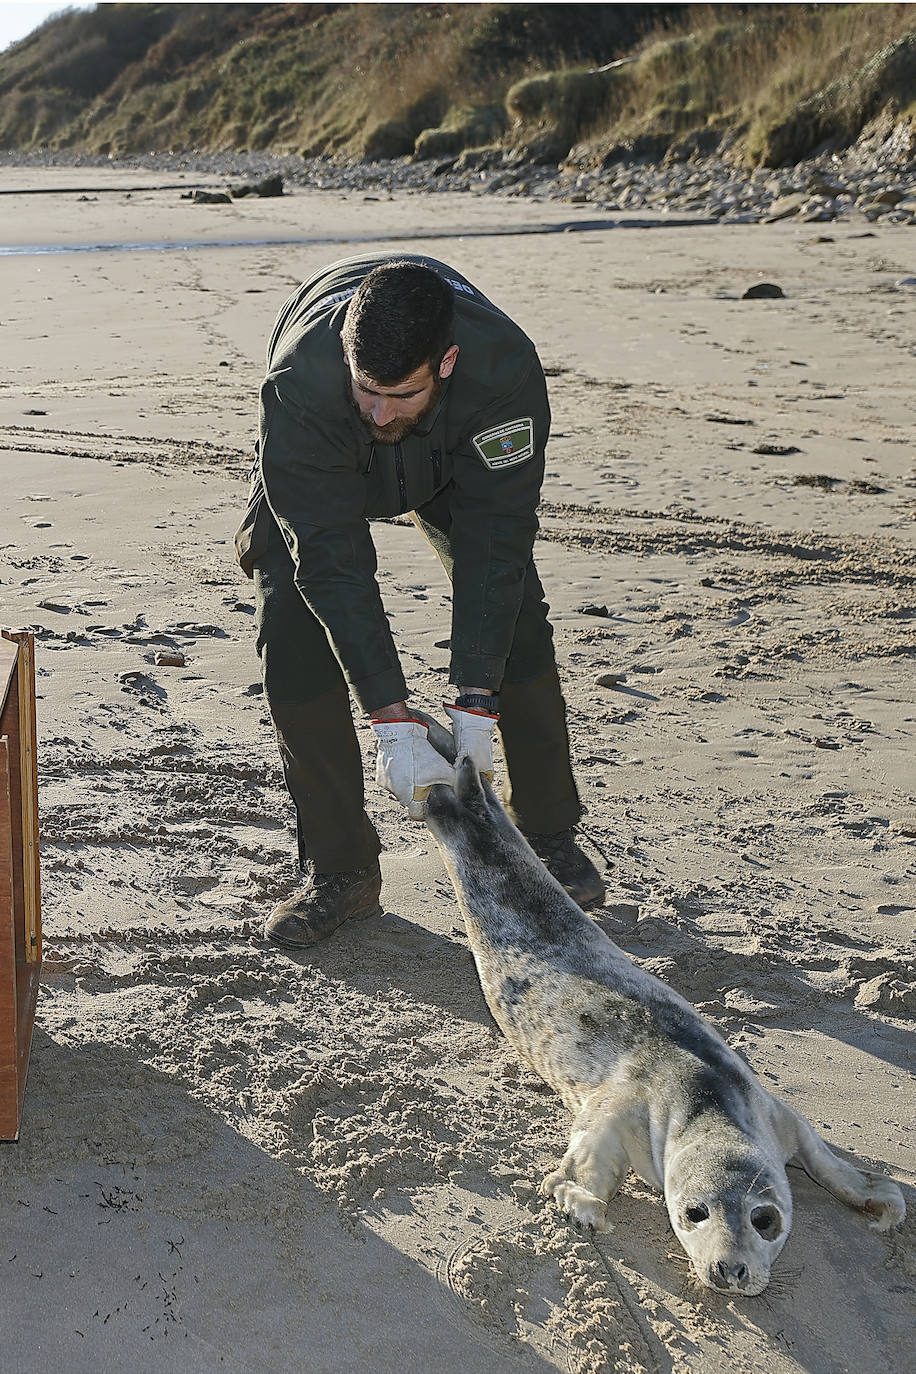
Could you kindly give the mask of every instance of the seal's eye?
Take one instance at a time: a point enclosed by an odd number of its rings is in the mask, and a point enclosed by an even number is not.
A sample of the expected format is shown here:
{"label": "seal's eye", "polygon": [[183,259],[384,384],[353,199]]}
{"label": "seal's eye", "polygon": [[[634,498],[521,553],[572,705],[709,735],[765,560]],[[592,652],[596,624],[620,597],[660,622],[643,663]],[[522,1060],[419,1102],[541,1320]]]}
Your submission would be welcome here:
{"label": "seal's eye", "polygon": [[685,1209],[685,1218],[687,1222],[693,1225],[697,1225],[708,1219],[709,1215],[709,1208],[704,1204],[700,1203],[689,1206]]}
{"label": "seal's eye", "polygon": [[766,1240],[773,1241],[782,1233],[782,1222],[780,1212],[773,1206],[757,1206],[751,1213],[751,1222],[755,1230]]}

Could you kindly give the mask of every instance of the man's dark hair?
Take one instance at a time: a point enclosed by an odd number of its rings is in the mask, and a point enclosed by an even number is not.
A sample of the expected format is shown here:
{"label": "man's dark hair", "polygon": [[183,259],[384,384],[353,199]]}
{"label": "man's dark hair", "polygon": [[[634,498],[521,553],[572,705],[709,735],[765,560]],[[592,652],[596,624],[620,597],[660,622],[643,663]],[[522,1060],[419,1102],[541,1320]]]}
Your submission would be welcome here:
{"label": "man's dark hair", "polygon": [[446,352],[453,342],[455,313],[453,288],[432,268],[405,261],[393,261],[374,268],[363,281],[348,306],[341,336],[348,357],[364,376],[384,386],[395,386],[427,363],[435,376]]}

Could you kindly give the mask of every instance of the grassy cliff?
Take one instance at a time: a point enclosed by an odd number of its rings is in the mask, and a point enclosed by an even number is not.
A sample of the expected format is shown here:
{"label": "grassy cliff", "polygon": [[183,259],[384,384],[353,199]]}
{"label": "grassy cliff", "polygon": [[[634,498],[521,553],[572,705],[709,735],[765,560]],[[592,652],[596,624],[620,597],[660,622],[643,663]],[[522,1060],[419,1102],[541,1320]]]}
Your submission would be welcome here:
{"label": "grassy cliff", "polygon": [[745,161],[776,163],[795,160],[826,140],[849,142],[876,116],[905,120],[916,113],[916,7],[904,4],[732,6],[533,4],[150,4],[100,4],[90,11],[64,11],[0,55],[0,148],[63,148],[118,155],[154,150],[231,149],[382,157],[409,154],[438,157],[492,142],[521,144],[556,159],[573,147],[583,164],[613,155],[623,146],[655,152],[728,144]]}

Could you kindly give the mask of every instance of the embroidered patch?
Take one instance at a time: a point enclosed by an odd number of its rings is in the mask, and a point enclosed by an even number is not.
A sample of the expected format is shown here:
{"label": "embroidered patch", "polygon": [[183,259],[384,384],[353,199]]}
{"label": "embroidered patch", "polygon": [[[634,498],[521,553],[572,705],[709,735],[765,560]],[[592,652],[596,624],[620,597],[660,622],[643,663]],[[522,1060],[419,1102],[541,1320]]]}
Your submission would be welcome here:
{"label": "embroidered patch", "polygon": [[472,443],[485,464],[492,470],[524,462],[534,454],[534,426],[532,417],[522,417],[490,428],[472,437]]}

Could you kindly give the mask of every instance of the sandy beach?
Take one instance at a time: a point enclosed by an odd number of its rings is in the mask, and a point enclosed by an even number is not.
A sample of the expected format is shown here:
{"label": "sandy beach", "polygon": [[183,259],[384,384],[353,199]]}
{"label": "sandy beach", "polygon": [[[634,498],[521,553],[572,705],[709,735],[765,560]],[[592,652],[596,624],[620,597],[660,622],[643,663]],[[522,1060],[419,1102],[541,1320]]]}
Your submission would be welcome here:
{"label": "sandy beach", "polygon": [[[912,937],[916,898],[916,691],[914,687],[916,242],[913,228],[849,222],[637,227],[583,205],[467,195],[314,191],[223,206],[193,205],[151,171],[0,168],[0,591],[0,622],[36,630],[45,963],[20,1142],[0,1146],[0,1363],[7,1374],[212,1374],[569,1371],[573,1374],[885,1374],[910,1362],[916,1290]],[[431,253],[452,263],[517,320],[537,344],[550,379],[554,417],[536,556],[550,601],[587,834],[609,884],[599,923],[630,956],[688,997],[750,1061],[765,1086],[803,1112],[834,1147],[902,1183],[911,1215],[902,1230],[882,1236],[793,1168],[795,1228],[763,1297],[734,1301],[695,1286],[658,1196],[631,1177],[611,1207],[612,1233],[580,1234],[536,1190],[565,1147],[566,1111],[502,1039],[484,1004],[457,905],[431,836],[370,785],[368,809],[383,839],[384,914],[299,957],[264,944],[263,917],[296,883],[294,823],[257,674],[251,586],[232,560],[232,534],[244,504],[266,336],[291,288],[330,260],[373,248]],[[375,523],[380,585],[417,705],[435,710],[447,692],[448,587],[434,556],[407,520]],[[741,300],[758,281],[778,283],[785,299]],[[367,764],[374,740],[359,722]]]}

